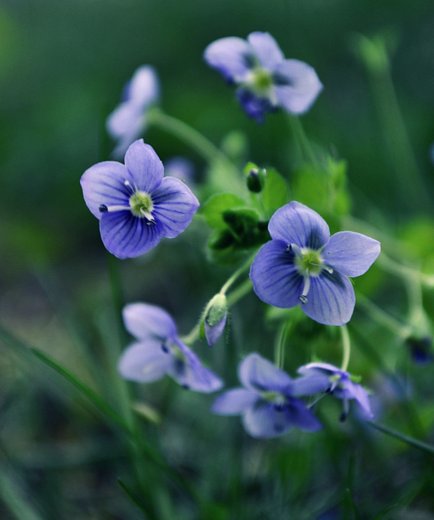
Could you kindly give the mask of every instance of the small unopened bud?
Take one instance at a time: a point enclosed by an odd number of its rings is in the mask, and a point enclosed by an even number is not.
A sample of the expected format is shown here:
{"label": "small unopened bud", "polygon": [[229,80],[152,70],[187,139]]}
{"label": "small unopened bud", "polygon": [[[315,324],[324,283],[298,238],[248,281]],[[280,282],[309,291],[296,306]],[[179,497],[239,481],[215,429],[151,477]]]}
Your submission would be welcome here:
{"label": "small unopened bud", "polygon": [[211,346],[215,344],[223,333],[227,319],[227,312],[228,310],[226,297],[223,293],[218,293],[209,302],[205,311],[204,322],[205,335],[208,345]]}
{"label": "small unopened bud", "polygon": [[246,176],[247,187],[251,192],[255,193],[259,193],[263,190],[265,182],[266,170],[257,166],[256,164],[249,162],[244,169],[244,172]]}

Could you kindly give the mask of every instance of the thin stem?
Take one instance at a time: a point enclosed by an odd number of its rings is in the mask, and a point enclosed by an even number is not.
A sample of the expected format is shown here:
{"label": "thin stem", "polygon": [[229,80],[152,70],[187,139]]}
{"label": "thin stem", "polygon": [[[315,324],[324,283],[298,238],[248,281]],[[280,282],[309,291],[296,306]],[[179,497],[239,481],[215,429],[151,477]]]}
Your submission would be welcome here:
{"label": "thin stem", "polygon": [[400,277],[418,279],[422,284],[428,288],[434,288],[434,275],[428,274],[423,273],[413,268],[399,263],[383,253],[378,260],[378,265],[387,271]]}
{"label": "thin stem", "polygon": [[403,339],[407,338],[411,331],[411,327],[403,325],[401,322],[378,306],[370,300],[363,296],[359,296],[359,302],[372,319],[376,321],[380,325],[381,325]]}
{"label": "thin stem", "polygon": [[414,438],[395,430],[380,424],[372,422],[368,422],[369,426],[385,434],[401,441],[407,444],[416,448],[432,455],[434,455],[434,446]]}
{"label": "thin stem", "polygon": [[209,163],[212,163],[217,161],[225,165],[225,167],[234,172],[238,175],[238,170],[226,155],[222,152],[210,141],[199,132],[179,119],[175,118],[164,113],[158,109],[153,109],[149,114],[148,123],[164,130],[170,133],[186,143],[191,147]]}
{"label": "thin stem", "polygon": [[297,116],[290,116],[289,121],[294,137],[298,147],[305,159],[313,164],[317,164],[318,160],[313,150],[310,142],[306,135],[302,124],[300,120]]}
{"label": "thin stem", "polygon": [[340,328],[342,343],[343,355],[342,357],[341,370],[346,371],[348,367],[351,353],[351,344],[348,329],[345,324]]}
{"label": "thin stem", "polygon": [[292,326],[292,322],[288,320],[283,323],[280,328],[278,333],[277,340],[275,346],[275,364],[280,368],[284,368],[285,356],[285,347],[289,332]]}
{"label": "thin stem", "polygon": [[226,294],[227,291],[239,277],[242,274],[249,268],[256,254],[256,250],[255,253],[248,258],[229,278],[224,284],[221,288],[220,291],[221,294]]}

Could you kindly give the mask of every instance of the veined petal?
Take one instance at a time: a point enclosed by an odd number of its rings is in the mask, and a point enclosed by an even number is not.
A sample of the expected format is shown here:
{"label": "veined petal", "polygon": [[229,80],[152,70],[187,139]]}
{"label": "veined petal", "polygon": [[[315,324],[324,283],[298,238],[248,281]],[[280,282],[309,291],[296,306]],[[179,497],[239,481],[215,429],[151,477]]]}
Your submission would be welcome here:
{"label": "veined petal", "polygon": [[301,247],[315,249],[319,249],[329,240],[330,234],[329,227],[322,217],[316,212],[299,202],[293,201],[278,209],[271,218],[268,227],[269,232],[273,239],[284,241],[288,245],[293,243]]}
{"label": "veined petal", "polygon": [[363,413],[366,418],[372,418],[373,414],[371,408],[367,391],[359,384],[355,383],[348,379],[348,380],[342,382],[333,393],[337,398],[344,399],[351,399],[355,400],[361,409]]}
{"label": "veined petal", "polygon": [[144,303],[134,303],[126,305],[123,309],[123,320],[126,328],[129,333],[138,339],[143,340],[157,338],[164,342],[166,339],[175,337],[177,333],[177,328],[175,323],[171,316],[163,309],[157,306]]}
{"label": "veined petal", "polygon": [[236,94],[238,100],[246,113],[250,117],[254,119],[259,123],[263,123],[266,113],[273,111],[274,109],[269,100],[263,97],[259,97],[252,92],[248,89],[244,88],[238,88]]}
{"label": "veined petal", "polygon": [[125,156],[125,165],[131,175],[134,182],[133,186],[144,192],[151,193],[159,186],[162,180],[164,172],[163,164],[154,150],[150,145],[144,143],[143,139],[139,139],[132,143],[128,149]]}
{"label": "veined petal", "polygon": [[243,388],[236,388],[227,391],[217,397],[214,402],[211,409],[212,412],[221,415],[237,415],[243,413],[257,401],[259,397],[257,393]]}
{"label": "veined petal", "polygon": [[315,71],[310,65],[298,60],[291,59],[283,61],[277,66],[275,76],[275,92],[280,106],[290,113],[295,114],[301,114],[307,111],[316,99],[323,87]]}
{"label": "veined petal", "polygon": [[304,431],[309,431],[311,432],[316,431],[322,428],[322,425],[313,413],[302,401],[298,399],[292,398],[285,409],[285,412],[288,418],[288,421],[291,421],[294,426]]}
{"label": "veined petal", "polygon": [[118,258],[131,258],[139,256],[143,254],[158,244],[162,237],[161,229],[157,223],[150,223],[144,218],[140,218],[133,216],[129,210],[110,213],[110,212],[103,213],[100,222],[100,231],[102,240],[108,251]]}
{"label": "veined petal", "polygon": [[344,275],[355,277],[364,274],[378,257],[380,253],[381,247],[380,242],[362,234],[353,232],[338,232],[332,236],[322,252],[322,256],[326,264]]}
{"label": "veined petal", "polygon": [[154,207],[153,211],[153,215],[161,226],[163,235],[168,238],[173,238],[179,235],[190,223],[199,206],[199,202],[187,185],[177,178],[171,177],[164,177],[161,182],[160,186],[152,193],[152,199]]}
{"label": "veined petal", "polygon": [[129,206],[129,193],[124,183],[126,180],[130,179],[130,175],[124,165],[118,162],[112,161],[104,161],[96,164],[86,170],[82,176],[80,181],[83,192],[84,199],[87,206],[94,216],[99,219],[103,216],[99,208],[102,204],[108,206],[113,205]]}
{"label": "veined petal", "polygon": [[159,85],[157,76],[154,68],[147,65],[143,65],[136,70],[128,86],[126,94],[129,103],[139,107],[143,108],[157,101],[159,94]]}
{"label": "veined petal", "polygon": [[298,373],[303,374],[309,374],[313,371],[318,371],[328,373],[330,373],[330,375],[337,374],[341,375],[344,372],[337,367],[329,363],[317,362],[313,362],[302,366],[297,370]]}
{"label": "veined petal", "polygon": [[299,304],[299,296],[301,295],[303,287],[303,278],[298,272],[293,262],[293,253],[287,250],[287,246],[282,240],[271,240],[260,248],[252,264],[250,271],[250,277],[253,283],[254,290],[258,297],[264,302],[278,307],[289,308]]}
{"label": "veined petal", "polygon": [[121,355],[118,365],[119,372],[123,378],[134,381],[141,382],[153,382],[163,377],[169,369],[171,362],[170,356],[163,351],[160,342],[153,340],[149,340],[144,343],[135,343],[129,346]]}
{"label": "veined petal", "polygon": [[216,69],[230,81],[237,83],[243,81],[247,76],[252,65],[252,52],[248,43],[243,39],[236,37],[228,37],[219,39],[212,43],[205,49],[204,56],[207,63],[212,67]]}
{"label": "veined petal", "polygon": [[179,341],[177,343],[184,357],[184,362],[172,356],[172,364],[169,370],[171,377],[177,381],[181,385],[188,389],[204,393],[210,393],[219,390],[223,385],[222,380],[215,374],[204,366],[196,354],[184,344]]}
{"label": "veined petal", "polygon": [[323,271],[319,277],[311,277],[310,290],[307,297],[307,303],[300,305],[306,315],[318,322],[327,325],[342,325],[348,322],[352,316],[355,304],[355,295],[353,287],[348,278],[336,272],[330,273]]}
{"label": "veined petal", "polygon": [[284,55],[273,37],[269,33],[263,32],[254,32],[249,34],[247,39],[260,63],[261,66],[267,69],[272,70],[276,68],[278,64],[284,60]]}
{"label": "veined petal", "polygon": [[291,384],[292,380],[286,373],[256,353],[252,353],[243,360],[239,366],[239,378],[241,382],[246,388],[257,392],[268,391],[285,391]]}

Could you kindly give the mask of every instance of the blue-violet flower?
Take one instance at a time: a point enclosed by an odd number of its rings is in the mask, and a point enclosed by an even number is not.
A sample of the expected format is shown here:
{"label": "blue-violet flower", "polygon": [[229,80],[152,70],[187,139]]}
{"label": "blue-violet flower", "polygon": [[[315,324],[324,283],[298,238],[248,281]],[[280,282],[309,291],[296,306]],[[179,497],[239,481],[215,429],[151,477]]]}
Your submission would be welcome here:
{"label": "blue-violet flower", "polygon": [[308,383],[307,388],[310,380],[317,389],[321,386],[321,379],[323,382],[323,392],[326,392],[343,401],[343,411],[341,415],[341,422],[347,418],[349,411],[349,403],[352,399],[358,405],[364,417],[371,419],[373,416],[367,391],[359,384],[353,381],[351,374],[328,363],[321,363],[318,362],[305,365],[298,369],[298,373],[302,375],[304,380]]}
{"label": "blue-violet flower", "polygon": [[306,315],[320,323],[330,325],[343,325],[351,319],[355,304],[355,293],[349,277],[360,276],[366,272],[380,253],[380,243],[376,240],[356,232],[338,232],[330,237],[329,227],[318,213],[298,202],[291,202],[276,211],[271,218],[268,227],[272,240],[263,245],[256,256],[250,270],[250,277],[253,283],[254,291],[261,300],[277,307],[290,308],[299,304]]}
{"label": "blue-violet flower", "polygon": [[124,87],[121,102],[109,116],[106,124],[108,133],[118,143],[113,153],[114,157],[122,157],[129,145],[139,137],[146,127],[147,112],[152,105],[158,101],[159,95],[159,84],[157,76],[153,67],[144,65],[136,70],[131,79]]}
{"label": "blue-violet flower", "polygon": [[173,238],[179,235],[190,223],[199,205],[197,198],[183,182],[173,177],[164,177],[164,169],[162,163],[152,147],[137,139],[128,149],[125,156],[125,165],[114,161],[107,161],[98,163],[86,170],[81,179],[81,184],[85,201],[89,209],[100,222],[100,231],[102,240],[106,248],[114,255],[120,258],[128,258],[140,256],[157,245],[162,238]]}
{"label": "blue-violet flower", "polygon": [[[307,407],[304,402],[296,397],[303,395],[310,395],[312,388],[306,393],[304,388],[298,386],[298,380],[291,379],[285,372],[257,354],[253,353],[249,355],[240,363],[238,372],[243,388],[235,388],[222,393],[214,402],[212,408],[213,412],[220,415],[241,415],[244,428],[251,436],[259,438],[270,438],[279,436],[284,434],[293,427],[306,431],[315,431],[321,428],[320,422]],[[314,393],[318,390],[314,388]]]}
{"label": "blue-violet flower", "polygon": [[237,85],[237,96],[239,101],[247,114],[259,122],[263,121],[265,114],[280,108],[292,114],[300,114],[306,112],[315,100],[323,87],[314,69],[309,65],[301,61],[293,59],[286,59],[273,37],[269,34],[264,32],[253,32],[244,40],[237,37],[226,37],[215,41],[206,48],[204,55],[206,62],[221,73],[229,83]]}
{"label": "blue-violet flower", "polygon": [[126,306],[123,311],[123,319],[126,328],[137,340],[124,351],[119,361],[118,368],[122,377],[129,380],[146,383],[155,381],[167,375],[171,377],[185,388],[199,392],[208,393],[213,392],[221,388],[223,384],[220,378],[204,366],[194,352],[185,345],[178,336],[176,324],[170,315],[160,307],[143,303],[134,303]]}

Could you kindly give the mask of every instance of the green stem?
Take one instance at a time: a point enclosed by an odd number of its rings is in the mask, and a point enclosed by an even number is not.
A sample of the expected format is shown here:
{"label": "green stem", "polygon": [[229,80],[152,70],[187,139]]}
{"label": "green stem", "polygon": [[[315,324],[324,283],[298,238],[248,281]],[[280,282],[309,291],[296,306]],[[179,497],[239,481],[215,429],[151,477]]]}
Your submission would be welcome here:
{"label": "green stem", "polygon": [[318,159],[316,155],[308,138],[307,137],[302,124],[300,120],[297,116],[289,116],[289,123],[296,142],[297,146],[305,160],[314,164],[318,164]]}
{"label": "green stem", "polygon": [[378,431],[379,431],[398,440],[416,448],[432,455],[434,455],[434,446],[409,436],[400,432],[377,423],[372,422],[368,422],[367,424]]}
{"label": "green stem", "polygon": [[341,366],[341,370],[347,371],[349,363],[351,351],[351,344],[348,329],[345,324],[340,328],[342,343],[343,354]]}
{"label": "green stem", "polygon": [[222,294],[226,294],[227,291],[239,277],[242,274],[248,269],[249,269],[252,262],[256,254],[256,250],[255,253],[248,258],[228,279],[221,288],[219,292]]}
{"label": "green stem", "polygon": [[288,320],[283,323],[280,327],[275,345],[275,364],[280,368],[284,368],[285,356],[285,349],[286,343],[292,324],[292,322]]}
{"label": "green stem", "polygon": [[196,130],[182,121],[166,114],[158,109],[153,109],[149,114],[148,119],[148,123],[165,131],[175,136],[190,146],[209,163],[219,162],[238,175],[238,170],[226,155],[218,149],[215,145]]}
{"label": "green stem", "polygon": [[402,339],[406,339],[409,335],[411,331],[411,327],[405,325],[388,313],[379,307],[366,297],[359,295],[358,301],[369,316],[379,324],[398,336]]}
{"label": "green stem", "polygon": [[415,279],[419,280],[421,284],[428,288],[434,288],[434,275],[428,274],[423,273],[413,268],[399,263],[389,257],[383,253],[380,256],[378,260],[378,265],[388,272],[396,275],[402,278],[411,279]]}

